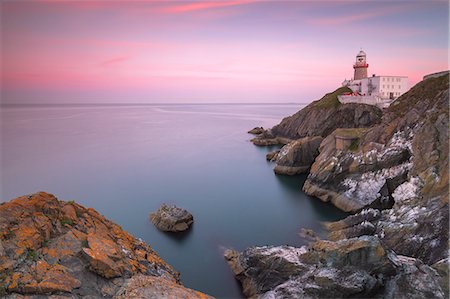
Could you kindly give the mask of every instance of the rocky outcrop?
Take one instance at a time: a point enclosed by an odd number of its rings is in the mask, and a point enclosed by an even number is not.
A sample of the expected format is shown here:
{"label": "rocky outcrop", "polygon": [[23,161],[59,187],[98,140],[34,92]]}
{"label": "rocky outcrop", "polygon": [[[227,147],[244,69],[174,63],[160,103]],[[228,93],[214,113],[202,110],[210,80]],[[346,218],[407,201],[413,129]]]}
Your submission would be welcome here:
{"label": "rocky outcrop", "polygon": [[321,240],[299,248],[287,246],[271,247],[258,247],[250,248],[241,253],[230,250],[226,251],[225,257],[236,278],[241,282],[245,296],[256,298],[355,298],[444,298],[444,293],[440,285],[441,276],[436,270],[416,259],[400,256],[389,250],[375,236],[363,236],[363,237],[348,239],[336,242]]}
{"label": "rocky outcrop", "polygon": [[370,127],[380,122],[382,113],[380,109],[371,105],[351,103],[353,104],[341,104],[337,98],[338,95],[352,91],[346,87],[341,87],[331,93],[327,94],[319,100],[313,102],[293,115],[285,118],[277,125],[271,129],[271,134],[278,137],[283,137],[291,139],[297,139],[309,136],[320,136],[324,138],[333,132],[336,128],[347,128]]}
{"label": "rocky outcrop", "polygon": [[[320,153],[313,165],[303,188],[306,193],[331,202],[345,211],[357,212],[367,208],[389,208],[382,211],[378,219],[364,221],[364,234],[372,233],[378,235],[382,242],[399,254],[420,258],[429,265],[448,257],[449,216],[448,197],[448,175],[449,75],[440,77],[424,80],[398,99],[386,110],[381,123],[362,133],[353,149],[344,151],[336,149],[333,134],[324,139],[319,149]],[[344,238],[360,234],[361,227],[348,226],[346,231],[334,232],[334,238]]]}
{"label": "rocky outcrop", "polygon": [[323,138],[319,136],[313,137],[307,137],[291,142],[283,147],[281,149],[277,156],[276,161],[276,165],[273,171],[277,174],[288,175],[295,175],[307,172],[318,155],[319,151],[318,150]]}
{"label": "rocky outcrop", "polygon": [[258,135],[264,132],[265,131],[263,127],[256,127],[248,131],[249,135],[250,134]]}
{"label": "rocky outcrop", "polygon": [[141,286],[150,297],[175,297],[181,292],[191,293],[193,298],[202,298],[203,294],[184,288],[179,282],[179,273],[159,257],[147,244],[124,231],[116,224],[108,220],[93,209],[83,207],[77,203],[60,201],[51,194],[42,192],[20,197],[0,205],[0,295],[9,298],[19,298],[21,293],[33,298],[52,295],[73,298],[111,298],[119,296],[125,288],[126,293],[141,292],[135,282],[142,280],[157,281],[160,288]]}
{"label": "rocky outcrop", "polygon": [[194,220],[193,215],[186,210],[177,207],[173,205],[162,204],[156,212],[150,214],[150,218],[152,222],[158,229],[162,231],[177,232],[181,232],[186,230],[190,227]]}
{"label": "rocky outcrop", "polygon": [[270,130],[265,130],[254,138],[250,140],[254,145],[261,146],[284,145],[287,144],[292,141],[291,139],[274,135]]}
{"label": "rocky outcrop", "polygon": [[280,151],[278,150],[276,151],[272,151],[266,154],[266,160],[269,161],[275,161]]}

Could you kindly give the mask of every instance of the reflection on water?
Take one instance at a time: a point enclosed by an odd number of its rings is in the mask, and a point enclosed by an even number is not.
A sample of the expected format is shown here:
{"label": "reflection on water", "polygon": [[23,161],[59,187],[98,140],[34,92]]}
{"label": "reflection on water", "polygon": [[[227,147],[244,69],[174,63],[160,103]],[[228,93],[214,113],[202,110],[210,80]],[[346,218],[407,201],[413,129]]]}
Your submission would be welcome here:
{"label": "reflection on water", "polygon": [[[52,193],[64,200],[74,200],[85,206],[94,208],[136,236],[145,240],[170,264],[181,273],[181,279],[186,286],[220,297],[232,298],[241,297],[240,289],[222,257],[223,250],[230,247],[241,250],[254,245],[301,245],[305,243],[297,236],[301,227],[321,230],[320,222],[338,219],[344,215],[330,205],[306,196],[301,190],[305,177],[278,177],[273,174],[273,163],[265,162],[265,153],[278,148],[255,147],[248,140],[254,137],[245,132],[256,126],[271,127],[283,117],[298,111],[300,105],[168,105],[163,106],[140,106],[10,107],[1,109],[2,129],[2,169],[1,200],[5,201],[21,195],[42,190]],[[177,235],[162,233],[151,224],[148,215],[164,202],[177,205],[190,211],[196,220],[193,226],[186,234]]]}

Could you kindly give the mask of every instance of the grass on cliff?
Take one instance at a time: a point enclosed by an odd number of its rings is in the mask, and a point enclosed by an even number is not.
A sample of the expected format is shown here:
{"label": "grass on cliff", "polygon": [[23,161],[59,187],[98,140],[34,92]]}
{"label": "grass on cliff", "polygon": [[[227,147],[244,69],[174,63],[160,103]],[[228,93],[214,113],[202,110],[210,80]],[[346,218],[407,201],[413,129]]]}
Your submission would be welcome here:
{"label": "grass on cliff", "polygon": [[334,92],[326,94],[326,95],[316,102],[315,101],[314,106],[315,108],[324,109],[336,108],[342,104],[339,101],[337,96],[346,93],[352,92],[351,88],[345,87],[341,87],[337,89]]}
{"label": "grass on cliff", "polygon": [[422,102],[435,98],[439,93],[443,91],[448,90],[449,86],[449,74],[434,78],[430,78],[420,82],[414,86],[406,93],[401,96],[396,100],[389,106],[388,111],[395,113],[395,115],[399,116],[403,116],[411,107],[416,105],[419,101]]}

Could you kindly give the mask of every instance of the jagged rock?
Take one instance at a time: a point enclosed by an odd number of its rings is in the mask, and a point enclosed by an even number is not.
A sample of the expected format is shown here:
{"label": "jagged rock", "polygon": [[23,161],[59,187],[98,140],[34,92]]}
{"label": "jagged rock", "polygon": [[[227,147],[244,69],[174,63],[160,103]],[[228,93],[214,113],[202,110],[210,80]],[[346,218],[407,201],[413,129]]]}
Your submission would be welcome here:
{"label": "jagged rock", "polygon": [[159,229],[163,231],[179,232],[187,230],[194,221],[193,216],[187,210],[179,208],[173,205],[162,204],[156,212],[150,214],[150,218],[153,224]]}
{"label": "jagged rock", "polygon": [[[24,293],[29,298],[113,298],[134,276],[155,277],[167,297],[177,297],[185,288],[180,284],[179,274],[153,251],[149,245],[125,232],[121,227],[105,218],[93,209],[83,207],[73,202],[60,201],[54,196],[44,192],[20,197],[0,205],[0,243],[2,248],[0,256],[0,295],[9,298],[21,298]],[[160,296],[160,292],[155,289],[155,296]],[[151,294],[151,288],[145,294]],[[186,289],[188,293],[193,291]]]}
{"label": "jagged rock", "polygon": [[[241,253],[230,251],[226,251],[226,259],[236,277],[242,284],[244,295],[257,298],[344,298],[353,297],[398,298],[443,298],[444,294],[438,282],[440,277],[438,273],[428,266],[415,259],[403,258],[390,251],[383,246],[377,237],[362,236],[362,237],[334,242],[321,240],[299,248],[287,246],[271,247],[256,247],[250,248]],[[417,285],[414,279],[420,279],[421,283]]]}
{"label": "jagged rock", "polygon": [[276,165],[273,171],[277,174],[288,175],[294,175],[304,173],[309,169],[317,156],[319,154],[318,149],[323,139],[322,137],[318,136],[314,137],[307,137],[291,142],[283,147],[278,154],[276,160]]}
{"label": "jagged rock", "polygon": [[275,151],[273,151],[266,154],[266,160],[268,161],[272,161],[276,160],[277,156],[278,156],[279,150]]}
{"label": "jagged rock", "polygon": [[87,243],[88,247],[82,249],[88,260],[90,265],[90,269],[99,275],[108,278],[121,277],[125,270],[131,271],[123,261],[124,257],[124,253],[120,250],[119,246],[109,239],[98,237],[92,233],[87,236]]}
{"label": "jagged rock", "polygon": [[256,127],[251,130],[247,132],[250,134],[258,135],[261,134],[265,131],[263,127]]}

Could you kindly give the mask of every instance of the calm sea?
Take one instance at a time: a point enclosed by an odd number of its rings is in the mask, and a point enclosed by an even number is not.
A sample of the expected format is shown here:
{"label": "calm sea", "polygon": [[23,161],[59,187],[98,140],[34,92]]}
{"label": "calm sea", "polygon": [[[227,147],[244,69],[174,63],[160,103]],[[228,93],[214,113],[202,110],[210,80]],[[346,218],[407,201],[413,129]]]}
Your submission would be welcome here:
{"label": "calm sea", "polygon": [[[183,283],[187,286],[221,298],[242,298],[239,285],[234,279],[222,256],[224,249],[229,247],[241,250],[253,245],[304,245],[298,233],[302,227],[320,230],[320,221],[339,219],[345,215],[333,207],[305,195],[300,189],[306,176],[288,177],[274,175],[272,163],[266,162],[265,155],[270,149],[255,146],[248,141],[252,136],[245,132],[256,126],[271,127],[303,106],[298,104],[277,105],[150,105],[120,106],[4,106],[1,110],[1,200],[6,201],[18,196],[39,191],[47,191],[64,200],[74,200],[85,206],[94,208],[136,236],[145,240],[170,264],[180,272]],[[176,236],[159,232],[149,221],[148,214],[164,202],[176,204],[193,212],[195,224],[188,233]]]}

